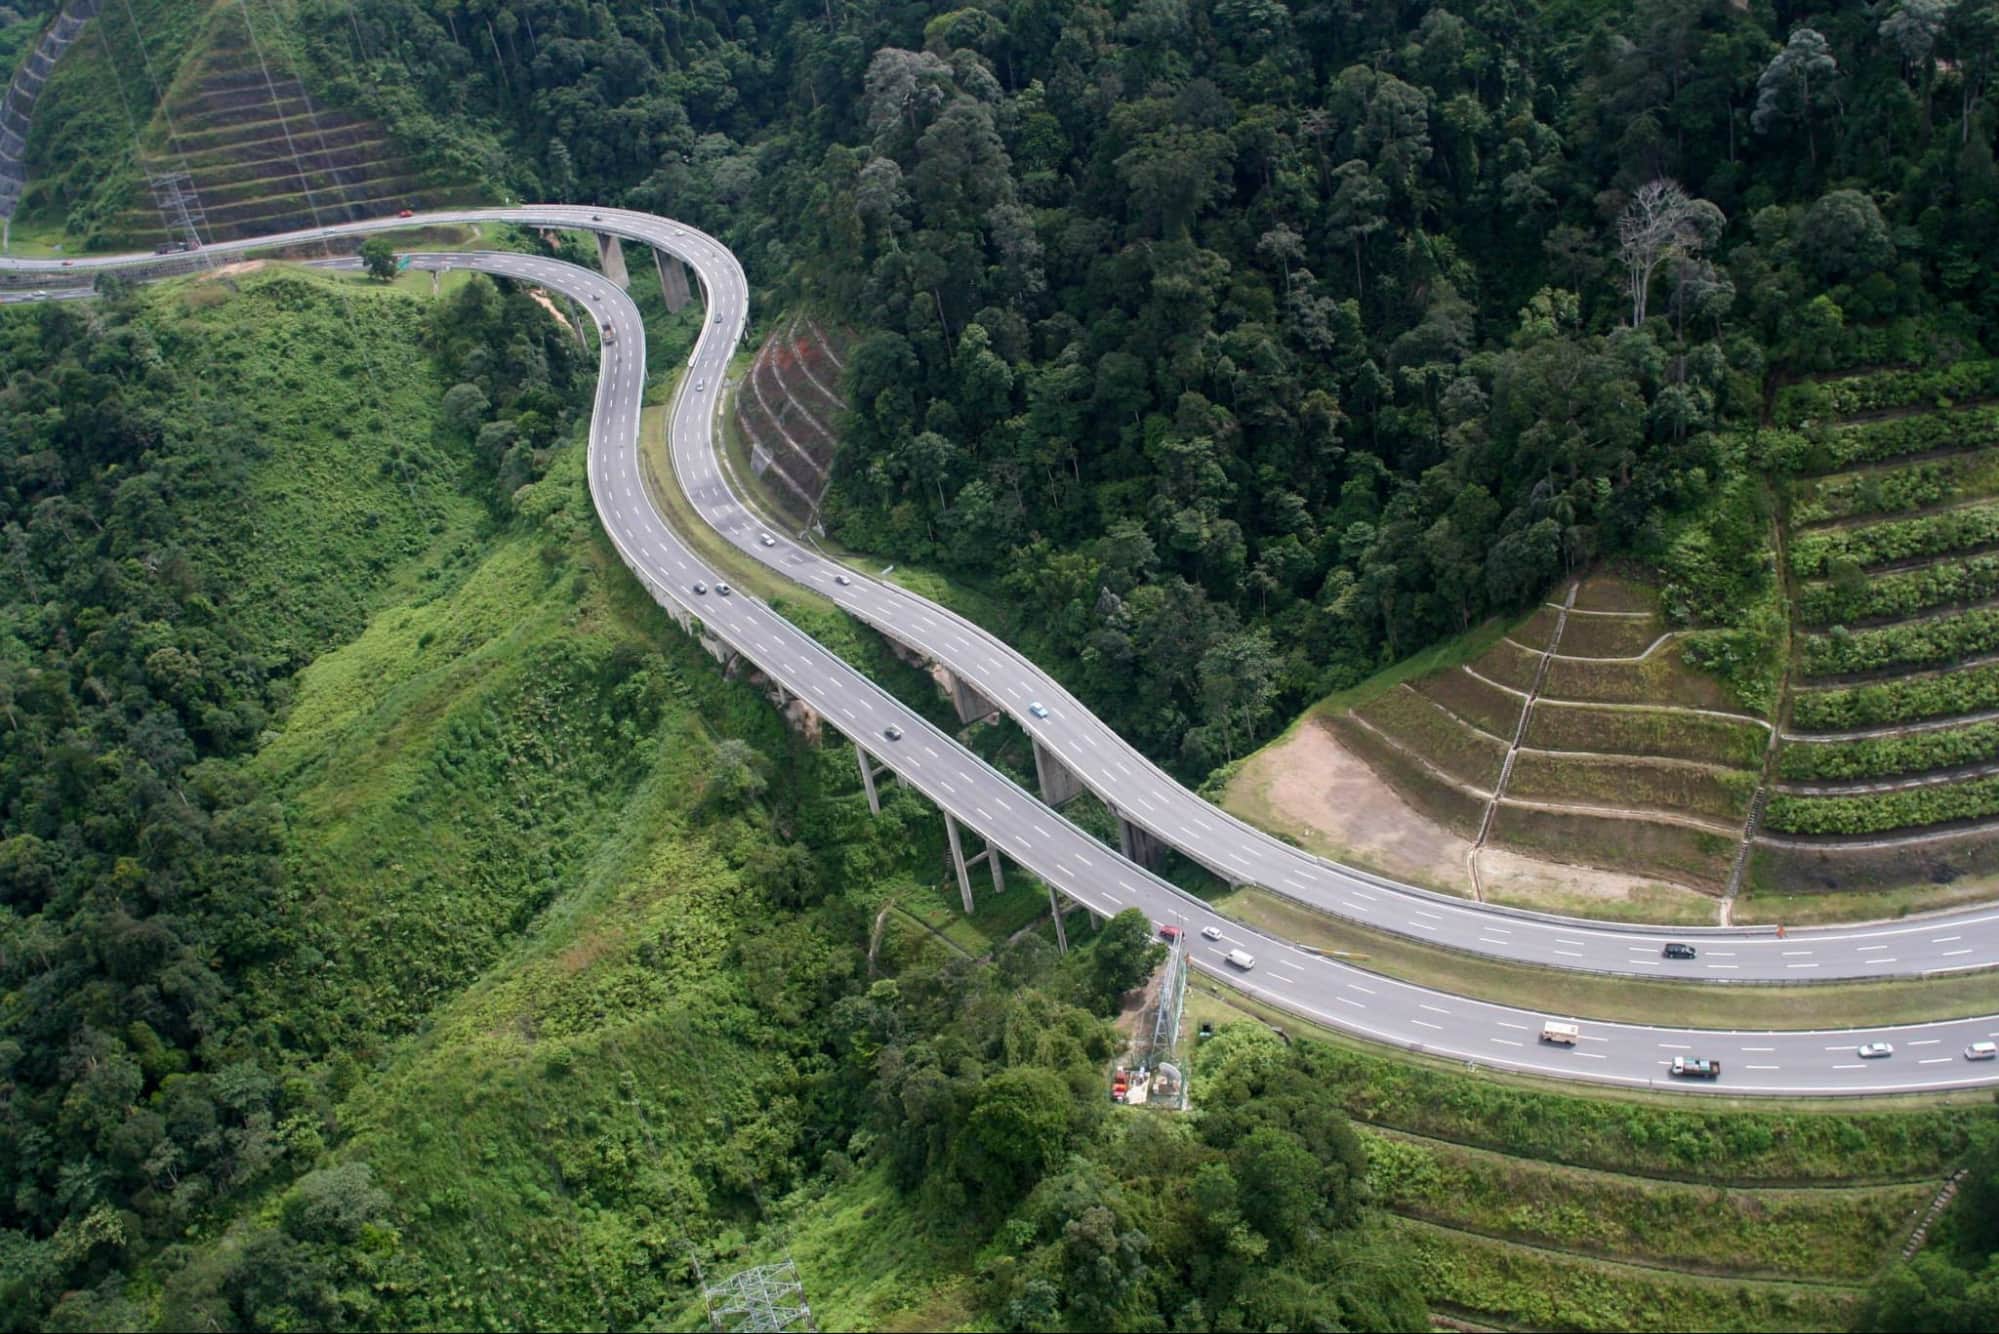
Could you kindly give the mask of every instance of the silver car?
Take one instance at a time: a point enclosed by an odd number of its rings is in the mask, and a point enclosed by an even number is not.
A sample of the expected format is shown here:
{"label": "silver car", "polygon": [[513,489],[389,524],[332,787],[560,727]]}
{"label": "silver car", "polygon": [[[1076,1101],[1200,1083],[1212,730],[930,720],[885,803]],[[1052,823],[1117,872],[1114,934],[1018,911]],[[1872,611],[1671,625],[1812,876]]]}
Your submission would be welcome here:
{"label": "silver car", "polygon": [[1876,1041],[1861,1045],[1857,1050],[1857,1054],[1864,1059],[1884,1058],[1892,1056],[1894,1049],[1891,1043],[1884,1041]]}

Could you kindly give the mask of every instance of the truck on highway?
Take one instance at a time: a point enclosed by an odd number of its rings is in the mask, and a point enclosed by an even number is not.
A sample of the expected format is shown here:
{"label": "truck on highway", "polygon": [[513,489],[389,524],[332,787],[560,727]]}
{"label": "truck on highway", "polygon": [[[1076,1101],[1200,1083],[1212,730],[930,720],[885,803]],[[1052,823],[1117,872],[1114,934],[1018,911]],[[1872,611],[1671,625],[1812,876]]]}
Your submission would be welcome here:
{"label": "truck on highway", "polygon": [[1678,1077],[1718,1079],[1721,1072],[1721,1063],[1717,1060],[1695,1057],[1675,1056],[1671,1062],[1671,1074]]}
{"label": "truck on highway", "polygon": [[1579,1038],[1579,1029],[1577,1025],[1567,1022],[1550,1020],[1545,1022],[1540,1035],[1541,1041],[1572,1046],[1576,1044]]}
{"label": "truck on highway", "polygon": [[1243,949],[1237,948],[1229,951],[1225,957],[1227,962],[1240,970],[1249,971],[1255,966],[1255,959],[1253,955]]}

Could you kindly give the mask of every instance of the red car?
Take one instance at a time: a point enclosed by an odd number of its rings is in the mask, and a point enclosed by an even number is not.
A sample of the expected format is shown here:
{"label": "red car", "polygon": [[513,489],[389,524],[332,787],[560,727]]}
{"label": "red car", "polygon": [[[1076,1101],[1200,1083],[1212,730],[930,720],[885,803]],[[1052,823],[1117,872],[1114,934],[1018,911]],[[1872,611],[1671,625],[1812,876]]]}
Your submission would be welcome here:
{"label": "red car", "polygon": [[409,208],[405,208],[398,211],[396,216],[400,218],[409,218],[414,216],[414,210]]}
{"label": "red car", "polygon": [[1182,928],[1172,925],[1162,925],[1159,930],[1160,938],[1170,942],[1178,941],[1182,933]]}

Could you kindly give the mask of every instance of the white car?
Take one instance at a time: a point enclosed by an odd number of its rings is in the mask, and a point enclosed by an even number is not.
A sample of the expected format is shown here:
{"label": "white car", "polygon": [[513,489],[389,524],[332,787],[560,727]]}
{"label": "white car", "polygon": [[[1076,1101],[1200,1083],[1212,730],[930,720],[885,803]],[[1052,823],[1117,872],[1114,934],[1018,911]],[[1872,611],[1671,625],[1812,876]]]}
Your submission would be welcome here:
{"label": "white car", "polygon": [[1222,938],[1223,932],[1218,926],[1209,925],[1202,928],[1201,935],[1209,941],[1218,941]]}
{"label": "white car", "polygon": [[1864,1059],[1884,1058],[1892,1056],[1894,1049],[1891,1043],[1884,1041],[1876,1041],[1861,1045],[1857,1050],[1857,1054]]}
{"label": "white car", "polygon": [[1045,719],[1050,716],[1050,712],[1044,704],[1037,701],[1029,704],[1029,712],[1038,719]]}
{"label": "white car", "polygon": [[850,577],[844,573],[835,574],[835,583],[841,586],[848,586],[852,583]]}
{"label": "white car", "polygon": [[774,547],[776,544],[775,539],[767,533],[762,533],[759,538],[760,544],[767,548]]}
{"label": "white car", "polygon": [[705,390],[705,379],[698,379],[695,388],[695,392],[701,392]]}

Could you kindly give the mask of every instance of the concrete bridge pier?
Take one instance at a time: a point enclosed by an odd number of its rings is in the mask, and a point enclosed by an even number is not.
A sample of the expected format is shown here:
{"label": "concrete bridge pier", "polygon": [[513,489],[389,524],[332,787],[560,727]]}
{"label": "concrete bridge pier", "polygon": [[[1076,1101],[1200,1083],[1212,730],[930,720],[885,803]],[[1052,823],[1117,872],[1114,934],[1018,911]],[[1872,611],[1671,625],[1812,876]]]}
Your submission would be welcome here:
{"label": "concrete bridge pier", "polygon": [[953,704],[959,722],[966,725],[987,719],[997,713],[997,706],[960,678],[954,673],[947,672]]}
{"label": "concrete bridge pier", "polygon": [[1117,816],[1120,852],[1127,859],[1152,870],[1158,870],[1166,845],[1149,831],[1133,823],[1120,812]]}
{"label": "concrete bridge pier", "polygon": [[620,237],[594,232],[602,272],[621,289],[629,290],[630,278],[623,255]]}
{"label": "concrete bridge pier", "polygon": [[997,849],[989,840],[984,850],[968,859],[963,852],[960,827],[949,811],[945,811],[944,816],[949,844],[964,911],[969,915],[975,910],[969,872],[970,868],[983,860],[989,863],[995,893],[1004,891],[1003,873]]}
{"label": "concrete bridge pier", "polygon": [[691,296],[685,267],[679,258],[656,248],[653,252],[666,306],[670,312],[677,313],[689,303]]}
{"label": "concrete bridge pier", "polygon": [[1034,756],[1039,787],[1043,801],[1051,807],[1058,807],[1081,793],[1084,789],[1081,780],[1052,753],[1048,751],[1037,741],[1034,745]]}
{"label": "concrete bridge pier", "polygon": [[880,815],[880,802],[876,779],[883,774],[893,775],[892,769],[885,765],[876,765],[873,758],[859,743],[854,742],[859,769],[872,814]]}
{"label": "concrete bridge pier", "polygon": [[1058,941],[1058,946],[1061,953],[1066,954],[1068,947],[1061,900],[1054,886],[1050,884],[1048,888],[1052,916]]}

